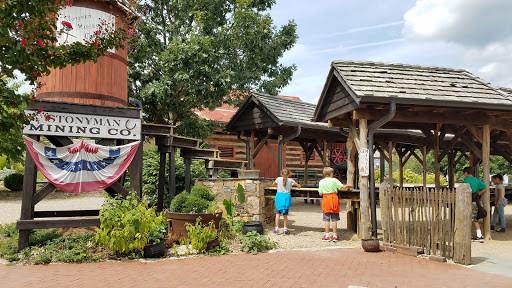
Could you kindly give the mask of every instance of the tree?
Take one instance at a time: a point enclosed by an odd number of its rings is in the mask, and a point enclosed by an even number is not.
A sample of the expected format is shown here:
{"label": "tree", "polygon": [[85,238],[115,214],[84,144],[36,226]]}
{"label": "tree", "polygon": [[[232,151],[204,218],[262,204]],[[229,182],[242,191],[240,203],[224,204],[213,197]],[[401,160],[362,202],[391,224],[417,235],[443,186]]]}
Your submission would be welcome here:
{"label": "tree", "polygon": [[138,37],[133,38],[133,47],[129,54],[129,89],[130,96],[140,99],[143,104],[146,120],[150,122],[188,126],[180,131],[189,136],[196,136],[204,123],[198,123],[198,118],[191,109],[213,109],[225,103],[236,104],[250,91],[256,90],[274,95],[289,82],[296,67],[280,65],[279,59],[285,51],[291,48],[297,40],[296,25],[292,20],[278,29],[269,14],[264,12],[275,4],[275,0],[149,0],[141,3],[138,8],[143,17],[137,29]]}
{"label": "tree", "polygon": [[50,68],[62,68],[68,65],[74,65],[90,61],[96,61],[101,56],[106,54],[108,49],[122,47],[127,36],[133,33],[130,24],[132,19],[129,19],[123,29],[113,29],[98,27],[98,33],[94,35],[83,43],[77,42],[70,44],[56,45],[58,34],[58,25],[64,25],[72,30],[72,25],[68,22],[57,23],[58,11],[66,5],[71,6],[73,2],[69,0],[41,1],[24,1],[0,0],[0,123],[0,138],[2,142],[0,146],[0,155],[7,155],[12,160],[20,160],[22,156],[21,135],[22,125],[29,121],[22,111],[34,101],[34,91],[27,94],[19,94],[11,86],[11,80],[16,78],[16,71],[24,74],[30,86],[46,85],[37,81],[37,77],[50,73]]}

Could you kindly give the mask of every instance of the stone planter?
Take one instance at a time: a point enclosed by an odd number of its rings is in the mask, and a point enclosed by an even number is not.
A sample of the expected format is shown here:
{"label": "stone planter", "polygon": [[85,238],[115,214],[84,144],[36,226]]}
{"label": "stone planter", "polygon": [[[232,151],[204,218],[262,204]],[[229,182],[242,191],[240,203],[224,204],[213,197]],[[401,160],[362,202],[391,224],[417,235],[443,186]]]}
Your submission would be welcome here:
{"label": "stone planter", "polygon": [[170,237],[174,242],[180,239],[188,239],[188,233],[186,229],[186,223],[190,223],[191,225],[195,225],[197,217],[201,217],[201,223],[204,225],[208,225],[209,221],[213,221],[216,229],[219,229],[220,222],[222,218],[222,212],[216,213],[194,214],[187,213],[183,213],[167,212],[168,229]]}
{"label": "stone planter", "polygon": [[264,230],[263,225],[261,221],[250,221],[245,223],[244,222],[242,231],[243,235],[244,235],[250,232],[255,231],[261,235],[265,234],[264,233]]}
{"label": "stone planter", "polygon": [[362,239],[362,248],[363,248],[365,252],[375,252],[380,251],[380,244],[378,239]]}

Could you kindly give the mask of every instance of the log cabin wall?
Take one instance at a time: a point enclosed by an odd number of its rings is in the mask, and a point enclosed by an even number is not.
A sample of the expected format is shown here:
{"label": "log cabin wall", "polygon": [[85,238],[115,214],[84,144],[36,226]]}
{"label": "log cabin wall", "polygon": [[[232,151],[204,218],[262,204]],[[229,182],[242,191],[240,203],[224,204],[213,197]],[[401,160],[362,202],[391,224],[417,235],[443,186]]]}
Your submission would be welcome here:
{"label": "log cabin wall", "polygon": [[[209,148],[219,149],[221,152],[221,158],[245,161],[246,159],[246,149],[245,144],[239,141],[236,135],[224,134],[219,131],[209,136],[205,141],[208,144]],[[291,177],[296,179],[295,170],[304,170],[305,156],[302,148],[298,142],[291,141],[286,143],[285,152],[285,167],[291,170],[292,174]],[[271,154],[267,147],[264,147],[257,156],[255,160],[255,169],[260,171],[260,177],[267,178],[275,178],[279,177],[277,170],[277,161]],[[321,176],[324,166],[321,157],[315,152],[308,164],[308,171],[317,171],[319,176]],[[265,167],[258,167],[259,158],[270,159],[274,161],[270,163]],[[269,140],[270,145],[271,145],[277,154],[277,140]]]}
{"label": "log cabin wall", "polygon": [[[123,107],[127,106],[128,99],[127,86],[127,49],[118,49],[113,53],[100,57],[96,64],[92,61],[73,66],[69,65],[61,69],[50,69],[50,74],[39,78],[38,81],[47,83],[36,91],[36,95],[39,100],[50,101],[61,101],[73,103]],[[123,24],[122,19],[127,16],[119,7],[99,1],[75,0],[72,7],[88,8],[108,13],[115,16],[115,29],[121,28]]]}

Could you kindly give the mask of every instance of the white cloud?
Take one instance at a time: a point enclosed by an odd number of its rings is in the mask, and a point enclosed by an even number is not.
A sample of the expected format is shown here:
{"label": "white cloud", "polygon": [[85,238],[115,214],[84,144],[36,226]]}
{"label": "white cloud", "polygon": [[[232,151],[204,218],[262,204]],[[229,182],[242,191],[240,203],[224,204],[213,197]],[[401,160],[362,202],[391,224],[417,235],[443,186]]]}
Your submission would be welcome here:
{"label": "white cloud", "polygon": [[512,23],[510,15],[512,14],[512,1],[507,0],[418,0],[415,6],[409,10],[403,15],[405,20],[403,32],[404,36],[411,39],[432,40],[440,40],[458,43],[464,45],[481,47],[493,42],[499,41],[512,35]]}
{"label": "white cloud", "polygon": [[300,43],[296,43],[292,48],[286,51],[281,59],[282,63],[287,64],[293,63],[298,60],[306,58],[309,56],[310,52],[309,48],[305,45]]}
{"label": "white cloud", "polygon": [[379,29],[387,27],[397,26],[401,25],[405,22],[403,21],[394,21],[394,22],[379,24],[378,25],[366,26],[351,28],[345,31],[327,34],[321,35],[319,35],[319,37],[324,38],[328,38],[336,36],[344,35],[352,33],[360,32]]}

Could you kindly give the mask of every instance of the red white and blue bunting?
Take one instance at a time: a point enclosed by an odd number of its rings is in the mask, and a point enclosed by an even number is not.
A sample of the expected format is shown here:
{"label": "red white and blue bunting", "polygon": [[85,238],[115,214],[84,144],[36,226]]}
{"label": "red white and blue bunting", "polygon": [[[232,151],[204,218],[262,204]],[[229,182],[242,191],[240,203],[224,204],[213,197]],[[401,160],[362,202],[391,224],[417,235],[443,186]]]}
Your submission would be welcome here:
{"label": "red white and blue bunting", "polygon": [[24,136],[24,140],[28,150],[38,168],[47,179],[59,189],[66,192],[75,193],[97,191],[102,190],[112,185],[125,171],[133,159],[139,145],[140,141],[130,143],[125,145],[113,147],[107,146],[102,146],[88,143],[84,140],[64,147],[50,147],[32,139]]}

